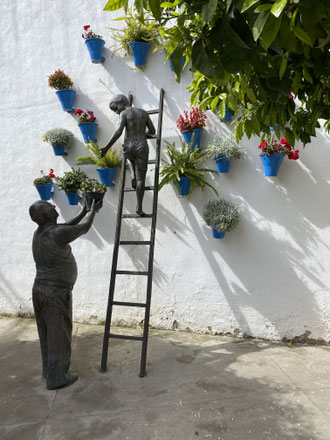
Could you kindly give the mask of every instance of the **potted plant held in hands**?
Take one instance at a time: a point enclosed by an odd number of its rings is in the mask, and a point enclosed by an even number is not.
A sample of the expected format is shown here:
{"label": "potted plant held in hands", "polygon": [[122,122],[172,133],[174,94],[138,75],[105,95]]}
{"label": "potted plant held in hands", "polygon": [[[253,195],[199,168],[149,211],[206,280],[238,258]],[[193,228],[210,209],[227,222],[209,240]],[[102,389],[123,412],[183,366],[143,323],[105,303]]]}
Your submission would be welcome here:
{"label": "potted plant held in hands", "polygon": [[200,148],[201,139],[203,132],[203,128],[205,125],[205,121],[207,118],[206,114],[197,107],[192,107],[192,110],[183,112],[183,115],[180,115],[177,121],[177,126],[180,130],[186,142],[192,150]]}
{"label": "potted plant held in hands", "polygon": [[77,109],[74,114],[79,116],[78,121],[78,125],[80,129],[84,139],[85,143],[87,143],[91,141],[96,142],[97,140],[95,137],[95,135],[98,125],[95,121],[96,121],[96,117],[94,115],[93,111],[87,110],[85,113],[82,109]]}
{"label": "potted plant held in hands", "polygon": [[232,159],[241,159],[245,153],[245,149],[239,146],[232,135],[217,139],[208,146],[207,150],[216,162],[217,171],[220,175],[220,173],[228,173],[230,168],[230,163]]}
{"label": "potted plant held in hands", "polygon": [[74,135],[68,130],[60,128],[56,128],[48,131],[44,134],[42,141],[46,141],[52,145],[54,152],[55,156],[66,156],[67,154],[66,149],[71,147],[73,143],[74,139]]}
{"label": "potted plant held in hands", "polygon": [[102,55],[103,50],[105,43],[105,41],[103,40],[101,35],[96,34],[90,29],[90,25],[86,25],[83,27],[85,32],[82,34],[82,38],[85,39],[85,43],[88,49],[92,63],[98,64],[104,61],[105,59]]}
{"label": "potted plant held in hands", "polygon": [[228,232],[236,228],[240,220],[240,216],[238,210],[234,204],[223,199],[219,199],[210,201],[204,206],[202,215],[206,224],[212,228],[213,237],[219,239],[224,238],[226,232]]}
{"label": "potted plant held in hands", "polygon": [[70,77],[64,73],[64,71],[57,69],[52,75],[48,76],[48,83],[50,87],[56,89],[56,93],[61,103],[63,110],[69,112],[74,112],[73,103],[76,92],[72,89],[73,83]]}
{"label": "potted plant held in hands", "polygon": [[285,156],[287,156],[291,160],[295,160],[299,159],[299,150],[295,150],[293,151],[287,140],[283,138],[280,142],[272,137],[270,135],[268,141],[264,140],[262,142],[258,147],[262,152],[260,155],[264,168],[265,176],[277,176],[279,171],[280,166]]}
{"label": "potted plant held in hands", "polygon": [[72,170],[65,172],[63,177],[57,177],[56,187],[60,190],[65,191],[69,205],[77,205],[80,197],[77,191],[81,189],[82,183],[87,176],[84,172],[79,169],[75,171],[72,167]]}
{"label": "potted plant held in hands", "polygon": [[209,156],[207,152],[201,153],[198,150],[192,151],[184,141],[182,141],[182,149],[181,151],[175,147],[175,143],[172,144],[166,141],[165,142],[167,146],[166,154],[168,158],[168,161],[164,160],[162,161],[166,164],[161,167],[160,176],[162,179],[159,185],[159,190],[165,185],[172,182],[177,186],[180,196],[188,196],[188,200],[195,186],[199,186],[203,191],[207,185],[209,187],[218,195],[217,190],[205,180],[204,173],[207,172],[215,173],[217,171],[205,168],[197,168],[199,164],[205,161]]}
{"label": "potted plant held in hands", "polygon": [[41,177],[37,178],[34,180],[34,184],[39,194],[41,200],[50,200],[53,190],[53,180],[55,177],[54,170],[50,169],[48,174],[45,175],[43,170],[40,171],[41,175]]}
{"label": "potted plant held in hands", "polygon": [[112,150],[114,151],[109,150],[103,158],[98,158],[100,152],[97,145],[93,142],[86,143],[86,149],[92,153],[91,155],[87,155],[76,158],[76,165],[97,165],[97,171],[103,184],[109,187],[116,185],[113,181],[116,171],[121,165],[122,161],[118,158],[117,149]]}
{"label": "potted plant held in hands", "polygon": [[105,193],[107,190],[106,185],[97,181],[96,179],[95,179],[88,178],[84,179],[82,183],[81,188],[85,195],[86,207],[87,211],[90,211],[92,204],[93,200],[94,200],[96,204],[98,201],[103,200]]}

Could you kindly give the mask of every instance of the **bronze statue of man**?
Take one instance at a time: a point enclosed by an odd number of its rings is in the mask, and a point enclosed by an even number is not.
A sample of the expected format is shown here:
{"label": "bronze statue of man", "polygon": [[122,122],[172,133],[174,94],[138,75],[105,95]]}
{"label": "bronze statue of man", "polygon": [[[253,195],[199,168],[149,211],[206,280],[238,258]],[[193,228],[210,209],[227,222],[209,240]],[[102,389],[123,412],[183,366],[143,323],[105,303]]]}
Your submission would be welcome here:
{"label": "bronze statue of man", "polygon": [[141,216],[145,215],[142,208],[145,187],[145,183],[148,161],[149,149],[147,141],[148,136],[155,135],[155,128],[148,114],[145,110],[139,108],[131,107],[126,96],[120,94],[113,97],[109,105],[111,110],[120,115],[119,125],[117,129],[106,146],[100,150],[101,152],[99,157],[102,158],[121,135],[126,127],[123,148],[123,153],[127,160],[132,179],[132,187],[136,190],[137,202],[136,213]]}
{"label": "bronze statue of man", "polygon": [[57,224],[58,215],[55,206],[45,201],[37,201],[31,205],[29,212],[32,220],[38,224],[38,229],[34,232],[32,248],[34,260],[36,264],[36,275],[32,293],[34,309],[40,342],[43,370],[43,375],[46,379],[47,389],[56,389],[74,383],[78,378],[77,373],[69,372],[71,353],[72,317],[72,290],[77,278],[77,265],[69,244],[83,234],[87,233],[91,226],[96,212],[102,207],[102,202],[93,205],[91,211],[87,213],[85,205],[78,216],[63,224]]}

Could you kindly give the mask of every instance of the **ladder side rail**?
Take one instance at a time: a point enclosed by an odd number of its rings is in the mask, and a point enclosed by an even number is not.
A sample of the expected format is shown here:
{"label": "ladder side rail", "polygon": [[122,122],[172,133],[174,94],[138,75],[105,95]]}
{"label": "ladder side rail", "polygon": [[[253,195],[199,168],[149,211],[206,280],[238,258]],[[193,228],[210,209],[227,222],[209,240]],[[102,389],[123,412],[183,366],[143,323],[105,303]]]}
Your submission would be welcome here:
{"label": "ladder side rail", "polygon": [[158,198],[159,171],[161,147],[163,118],[163,112],[164,90],[160,89],[159,107],[159,111],[156,146],[156,159],[154,179],[153,205],[151,230],[149,254],[148,270],[147,293],[143,337],[141,353],[140,370],[139,376],[144,378],[146,370],[146,362],[148,338],[149,322],[151,301],[152,285],[153,274],[154,254],[155,238],[157,214]]}
{"label": "ladder side rail", "polygon": [[123,157],[121,175],[121,188],[118,203],[117,218],[116,222],[115,239],[114,243],[111,273],[107,310],[102,353],[101,364],[100,372],[106,372],[107,368],[107,364],[109,343],[109,336],[111,323],[111,319],[113,306],[113,301],[115,286],[117,263],[118,263],[119,245],[121,229],[121,219],[123,207],[124,192],[126,175],[126,159],[127,158]]}

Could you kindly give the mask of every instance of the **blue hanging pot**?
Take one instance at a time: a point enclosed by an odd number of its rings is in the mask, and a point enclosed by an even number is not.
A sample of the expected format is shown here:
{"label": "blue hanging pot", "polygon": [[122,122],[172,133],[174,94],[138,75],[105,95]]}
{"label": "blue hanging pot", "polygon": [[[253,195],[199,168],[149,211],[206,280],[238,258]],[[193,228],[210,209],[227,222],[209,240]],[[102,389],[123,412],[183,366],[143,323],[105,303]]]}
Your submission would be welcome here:
{"label": "blue hanging pot", "polygon": [[227,157],[222,157],[214,159],[216,160],[216,165],[217,171],[219,174],[224,173],[228,173],[230,169],[230,159]]}
{"label": "blue hanging pot", "polygon": [[150,47],[150,44],[146,42],[142,42],[138,41],[139,42],[130,42],[130,45],[132,50],[134,62],[137,67],[144,67],[146,64],[146,60],[148,51]]}
{"label": "blue hanging pot", "polygon": [[276,153],[275,154],[267,155],[260,155],[264,168],[265,176],[277,176],[279,171],[279,169],[285,155],[286,154]]}
{"label": "blue hanging pot", "polygon": [[[174,71],[173,58],[174,58],[175,50],[170,57],[170,65],[171,71],[175,72]],[[186,56],[184,55],[182,55],[180,61],[180,70],[181,72],[186,59]]]}
{"label": "blue hanging pot", "polygon": [[63,111],[72,112],[74,111],[73,104],[74,98],[76,93],[75,90],[69,89],[65,89],[61,90],[55,91],[61,103]]}
{"label": "blue hanging pot", "polygon": [[39,194],[41,200],[45,200],[46,201],[50,200],[52,194],[53,184],[54,183],[47,183],[43,185],[37,185],[35,186]]}
{"label": "blue hanging pot", "polygon": [[177,182],[179,186],[179,195],[182,196],[188,196],[190,191],[191,182],[190,178],[184,176],[180,176],[180,180],[176,179]]}
{"label": "blue hanging pot", "polygon": [[71,193],[66,193],[67,198],[69,206],[70,205],[77,205],[80,198],[76,190],[75,192]]}
{"label": "blue hanging pot", "polygon": [[[200,149],[201,138],[203,133],[203,128],[196,128],[198,129],[193,129],[193,131],[182,131],[182,136],[183,134],[184,139],[188,145],[188,147],[189,145],[192,152],[193,150],[194,152],[195,148]],[[193,133],[194,135],[194,137],[191,145],[190,145]]]}
{"label": "blue hanging pot", "polygon": [[85,143],[90,142],[90,141],[97,142],[97,140],[95,137],[95,135],[98,125],[96,122],[85,122],[77,125],[79,126],[79,127],[83,136]]}
{"label": "blue hanging pot", "polygon": [[57,144],[59,145],[52,145],[55,156],[67,156],[67,153],[64,146],[61,144]]}
{"label": "blue hanging pot", "polygon": [[223,239],[225,235],[225,232],[227,231],[220,231],[216,230],[218,229],[212,228],[212,233],[214,238],[219,239]]}
{"label": "blue hanging pot", "polygon": [[103,50],[105,43],[104,39],[98,38],[89,38],[85,40],[85,43],[88,49],[92,63],[98,64],[99,63],[103,62],[105,59],[102,55]]}
{"label": "blue hanging pot", "polygon": [[109,187],[115,186],[115,184],[113,181],[115,175],[117,170],[117,168],[97,168],[97,171],[101,180],[102,183]]}

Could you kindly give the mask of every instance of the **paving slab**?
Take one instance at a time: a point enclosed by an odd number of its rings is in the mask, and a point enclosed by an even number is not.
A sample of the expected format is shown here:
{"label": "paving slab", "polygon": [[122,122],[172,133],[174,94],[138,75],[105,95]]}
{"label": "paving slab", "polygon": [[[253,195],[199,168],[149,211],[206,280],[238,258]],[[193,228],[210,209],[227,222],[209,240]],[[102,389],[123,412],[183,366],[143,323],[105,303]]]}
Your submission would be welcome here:
{"label": "paving slab", "polygon": [[[275,344],[270,342],[171,331],[151,330],[148,351],[147,374],[145,378],[138,378],[141,343],[133,341],[110,340],[108,372],[99,373],[104,327],[78,324],[74,326],[71,369],[78,372],[79,380],[71,386],[57,391],[48,391],[41,376],[41,363],[38,337],[35,322],[29,319],[0,318],[0,438],[14,440],[74,440],[78,439],[101,440],[158,440],[181,439],[252,440],[265,439],[296,440],[330,440],[330,347]],[[113,328],[117,333],[140,334],[142,329]]]}

